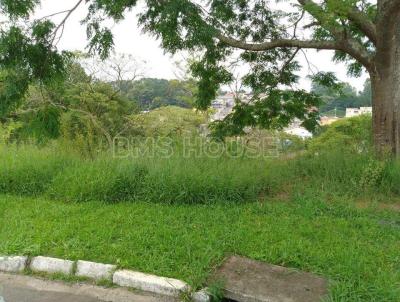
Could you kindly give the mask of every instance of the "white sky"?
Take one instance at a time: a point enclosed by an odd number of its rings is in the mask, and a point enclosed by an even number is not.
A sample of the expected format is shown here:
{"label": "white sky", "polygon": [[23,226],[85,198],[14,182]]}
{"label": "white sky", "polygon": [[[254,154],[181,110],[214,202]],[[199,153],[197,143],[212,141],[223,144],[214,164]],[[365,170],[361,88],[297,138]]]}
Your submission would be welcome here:
{"label": "white sky", "polygon": [[[180,56],[173,58],[168,54],[165,54],[160,46],[160,42],[150,35],[142,33],[137,24],[136,12],[131,12],[126,14],[126,18],[121,22],[112,26],[116,52],[130,54],[147,62],[146,70],[147,70],[146,76],[150,77],[171,79],[175,77],[176,68],[174,62],[180,59]],[[86,35],[86,26],[79,23],[86,15],[87,11],[87,7],[83,6],[76,10],[67,22],[63,36],[58,45],[59,49],[68,50],[79,50],[84,51],[87,44]],[[346,67],[342,64],[336,64],[331,61],[332,51],[321,51],[307,50],[307,55],[314,68],[320,71],[331,71],[335,72],[338,78],[348,82],[358,90],[362,89],[366,74],[359,78],[349,78],[346,74]],[[77,0],[42,0],[42,5],[37,11],[35,17],[41,17],[72,8],[75,4]],[[306,77],[309,74],[307,65],[302,55],[299,56],[300,61],[304,67],[301,73],[302,78],[300,82],[300,86],[306,89],[310,88],[310,84]]]}

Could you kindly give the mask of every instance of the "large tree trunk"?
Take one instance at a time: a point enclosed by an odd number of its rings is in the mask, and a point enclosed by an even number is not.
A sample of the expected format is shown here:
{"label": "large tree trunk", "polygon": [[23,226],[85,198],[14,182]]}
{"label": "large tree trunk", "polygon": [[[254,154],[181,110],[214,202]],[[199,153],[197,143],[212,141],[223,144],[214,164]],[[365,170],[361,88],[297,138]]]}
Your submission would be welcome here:
{"label": "large tree trunk", "polygon": [[[390,75],[385,77],[374,75],[371,80],[372,86],[373,118],[373,134],[374,144],[378,153],[390,153],[400,156],[400,138],[399,136],[400,132],[399,107],[400,97],[396,95],[394,90],[399,90],[394,88],[393,83],[394,82],[393,75]],[[400,87],[400,81],[396,84]]]}
{"label": "large tree trunk", "polygon": [[377,27],[378,37],[375,61],[375,70],[370,70],[372,88],[373,116],[373,129],[374,143],[376,148],[379,153],[390,153],[400,157],[400,15],[390,15],[387,12],[378,14]]}

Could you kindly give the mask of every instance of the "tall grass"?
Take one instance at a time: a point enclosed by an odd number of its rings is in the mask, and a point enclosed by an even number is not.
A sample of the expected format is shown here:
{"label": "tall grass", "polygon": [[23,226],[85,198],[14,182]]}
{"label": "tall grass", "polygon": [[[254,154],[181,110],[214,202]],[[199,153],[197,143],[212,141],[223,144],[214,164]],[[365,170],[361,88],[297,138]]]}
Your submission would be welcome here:
{"label": "tall grass", "polygon": [[255,201],[263,197],[268,197],[291,188],[298,190],[310,189],[316,193],[326,192],[335,194],[356,195],[366,193],[400,194],[400,163],[392,160],[379,160],[369,153],[357,153],[340,150],[332,150],[318,154],[307,153],[290,160],[220,156],[216,158],[205,155],[186,157],[179,152],[174,153],[168,158],[157,156],[145,156],[115,159],[110,154],[102,154],[93,160],[81,158],[75,155],[70,155],[57,148],[39,148],[32,146],[3,146],[0,150],[0,193],[7,193],[23,195],[46,195],[56,199],[75,202],[94,201],[102,201],[110,203],[125,201],[143,201],[167,203],[183,203],[190,204],[220,201],[237,202]]}
{"label": "tall grass", "polygon": [[67,166],[71,163],[72,159],[68,156],[64,154],[61,155],[53,149],[41,149],[34,146],[5,147],[0,145],[0,192],[7,193],[25,195],[36,195],[45,193],[52,184],[54,177]]}
{"label": "tall grass", "polygon": [[23,195],[48,195],[53,198],[77,202],[98,200],[108,202],[131,201],[145,201],[169,203],[204,203],[220,200],[235,202],[239,202],[256,200],[261,192],[270,190],[268,180],[270,173],[268,161],[263,159],[238,159],[225,156],[221,158],[213,158],[206,156],[183,157],[179,152],[167,158],[155,157],[115,158],[108,154],[103,154],[92,160],[82,158],[64,153],[56,148],[39,148],[28,146],[19,146],[2,147],[0,161],[0,193],[9,193]]}

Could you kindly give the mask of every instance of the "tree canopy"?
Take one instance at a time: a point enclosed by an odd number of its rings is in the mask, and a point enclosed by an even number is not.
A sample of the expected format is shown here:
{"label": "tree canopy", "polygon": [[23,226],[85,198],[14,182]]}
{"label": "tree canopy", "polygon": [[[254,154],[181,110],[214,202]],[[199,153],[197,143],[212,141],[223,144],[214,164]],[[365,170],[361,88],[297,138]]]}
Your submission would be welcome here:
{"label": "tree canopy", "polygon": [[136,81],[123,81],[120,85],[120,93],[125,97],[130,100],[137,102],[142,110],[149,110],[164,106],[172,105],[185,108],[189,108],[193,107],[196,90],[196,82],[192,80],[181,81],[177,80],[170,80],[150,78],[144,78]]}
{"label": "tree canopy", "polygon": [[[377,67],[374,55],[376,46],[381,38],[377,32],[376,18],[379,10],[379,17],[395,18],[394,13],[400,10],[400,1],[394,0],[369,1],[365,0],[294,0],[285,2],[268,0],[222,0],[201,1],[179,0],[146,0],[140,14],[139,22],[143,29],[159,38],[164,49],[172,53],[183,50],[201,53],[200,59],[191,64],[191,72],[198,80],[196,107],[206,109],[214,98],[220,86],[233,81],[230,61],[239,62],[248,67],[248,73],[242,77],[243,84],[254,92],[254,97],[251,102],[245,103],[238,101],[234,112],[222,122],[218,122],[214,127],[219,133],[240,134],[246,126],[283,127],[294,118],[303,119],[305,128],[312,129],[317,125],[318,114],[314,109],[322,100],[315,94],[296,88],[300,66],[298,57],[303,54],[303,49],[335,50],[334,61],[347,62],[349,74],[359,76],[363,69],[373,73]],[[137,5],[137,0],[79,0],[71,10],[64,12],[65,17],[60,24],[51,23],[50,18],[35,20],[28,26],[21,26],[20,20],[30,16],[40,0],[0,0],[1,12],[9,16],[10,23],[2,28],[0,38],[0,65],[6,72],[5,78],[20,84],[21,90],[8,92],[6,102],[2,102],[4,112],[26,87],[24,80],[37,80],[46,85],[49,81],[62,77],[64,72],[62,63],[68,58],[67,54],[57,52],[53,42],[59,38],[67,18],[84,2],[89,4],[89,10],[84,22],[87,26],[88,42],[89,49],[103,58],[107,57],[114,45],[112,31],[104,21],[109,17],[118,22],[125,18],[125,13]],[[314,81],[321,84],[335,86],[337,78],[331,73],[318,73],[313,76]]]}

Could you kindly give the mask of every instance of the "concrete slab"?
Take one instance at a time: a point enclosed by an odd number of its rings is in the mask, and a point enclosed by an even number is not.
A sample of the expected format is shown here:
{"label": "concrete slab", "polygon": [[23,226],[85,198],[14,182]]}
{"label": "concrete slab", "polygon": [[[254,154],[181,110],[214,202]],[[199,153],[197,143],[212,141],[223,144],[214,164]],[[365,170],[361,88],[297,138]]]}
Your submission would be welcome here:
{"label": "concrete slab", "polygon": [[226,298],[240,302],[320,302],[327,294],[327,280],[318,276],[308,273],[301,272],[283,267],[264,263],[237,256],[232,256],[220,267],[212,278],[212,283],[219,279],[223,285],[224,295]]}
{"label": "concrete slab", "polygon": [[134,302],[178,302],[174,298],[168,297],[157,296],[139,292],[135,292],[122,288],[107,288],[86,284],[66,284],[61,282],[44,280],[40,278],[29,276],[15,275],[0,273],[0,301],[9,302]]}
{"label": "concrete slab", "polygon": [[91,278],[95,280],[111,280],[113,273],[116,269],[117,267],[114,265],[107,264],[97,263],[86,261],[79,260],[78,259],[77,264],[76,276],[85,277]]}

